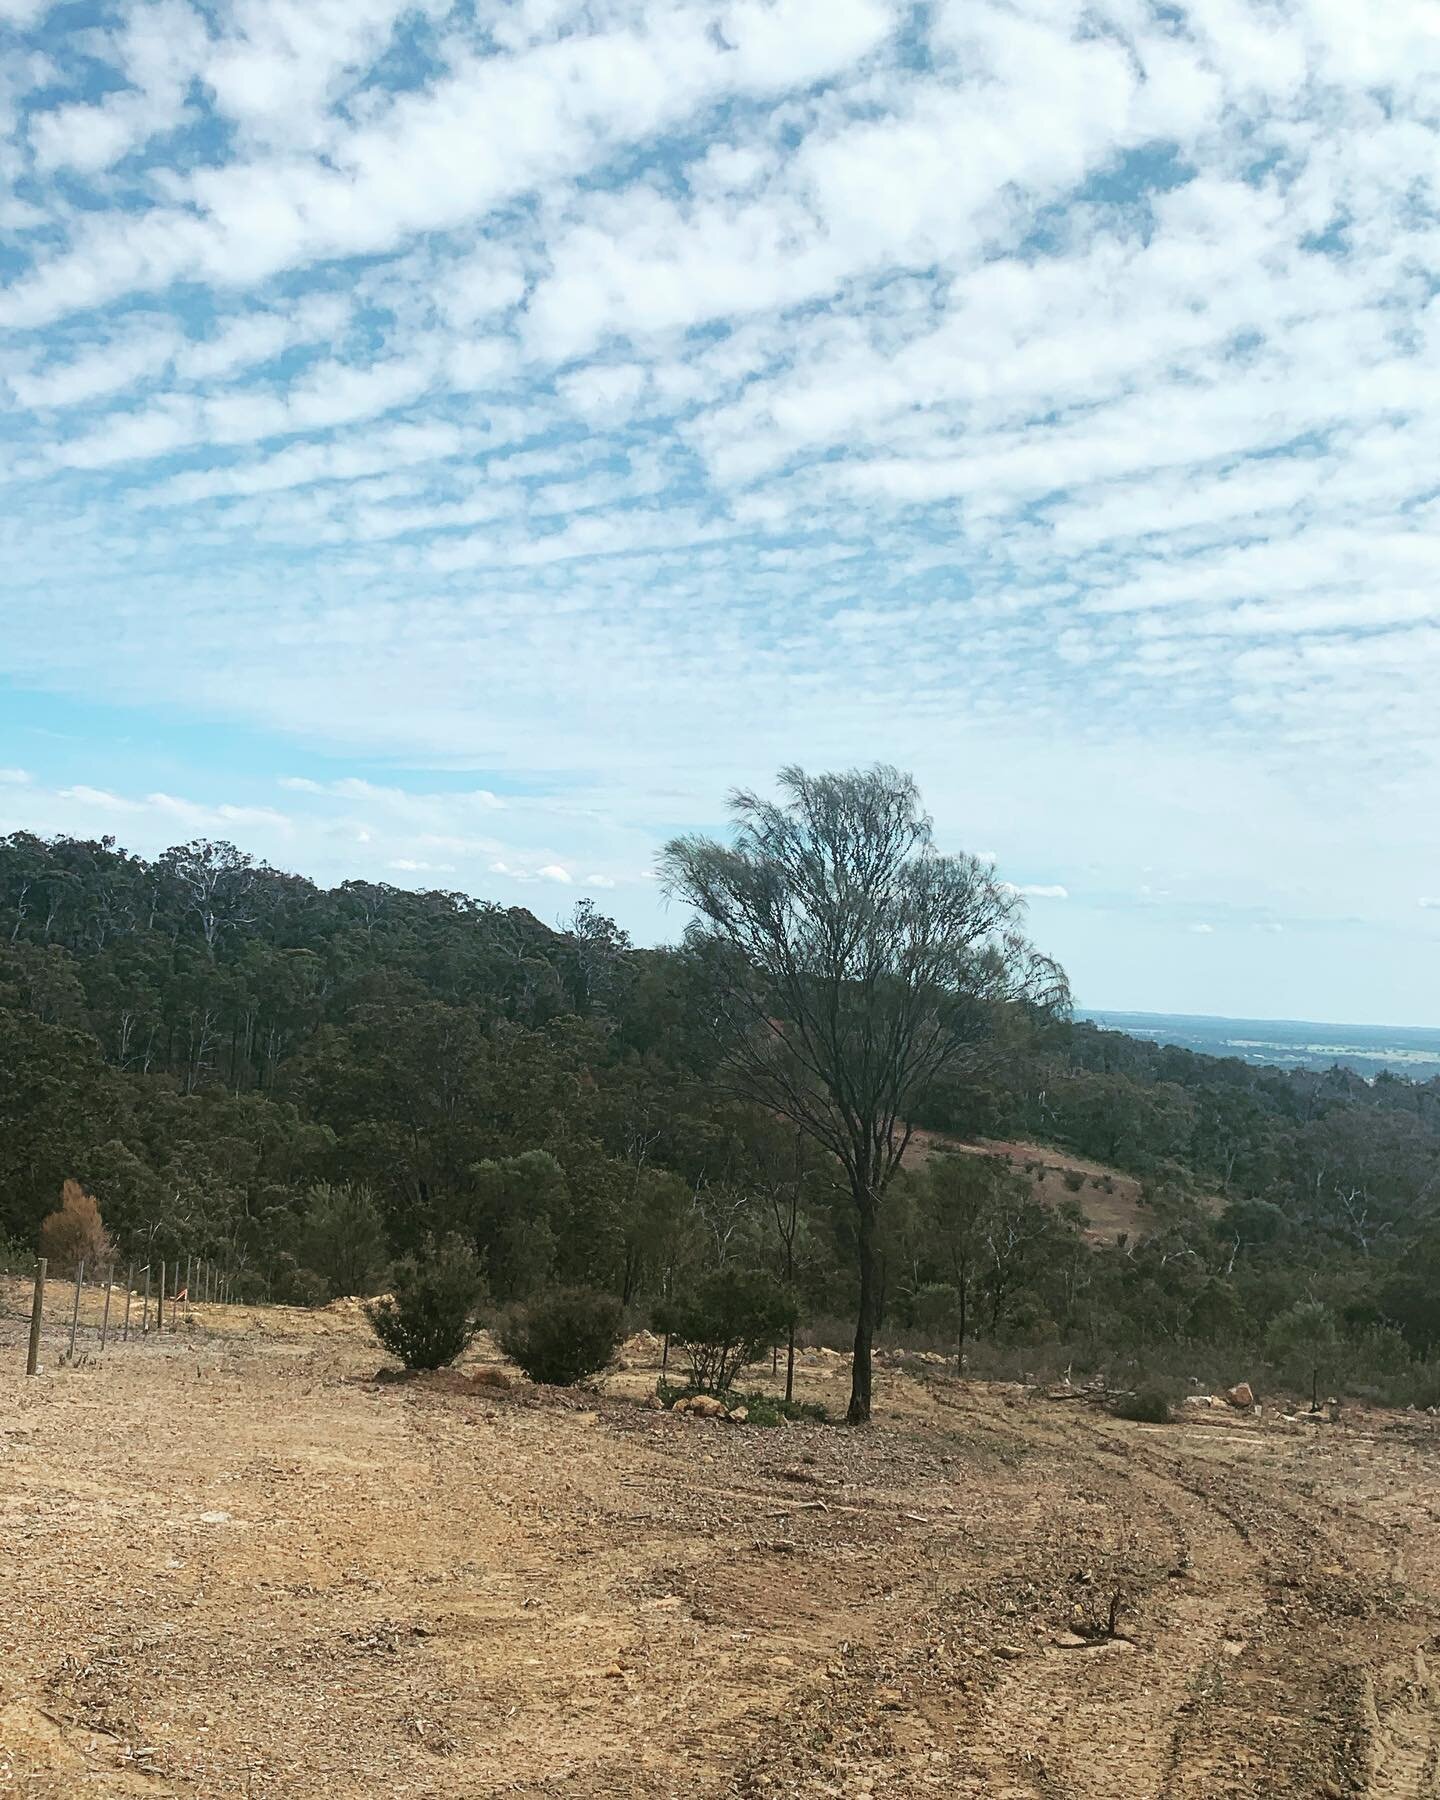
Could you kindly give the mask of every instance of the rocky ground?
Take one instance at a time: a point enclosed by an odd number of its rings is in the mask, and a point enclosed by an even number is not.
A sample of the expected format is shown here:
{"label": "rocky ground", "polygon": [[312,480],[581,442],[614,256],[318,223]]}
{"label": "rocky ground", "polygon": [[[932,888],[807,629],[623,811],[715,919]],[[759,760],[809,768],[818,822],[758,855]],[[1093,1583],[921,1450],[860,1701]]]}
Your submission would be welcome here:
{"label": "rocky ground", "polygon": [[[376,1384],[377,1356],[353,1308],[318,1314],[214,1310],[172,1338],[135,1341],[65,1367],[63,1323],[48,1327],[42,1376],[26,1382],[19,1289],[0,1320],[0,1792],[31,1796],[462,1797],[988,1796],[998,1800],[1223,1800],[1223,1796],[1440,1796],[1440,1420],[1354,1412],[1337,1425],[1190,1407],[1174,1426],[1125,1425],[1092,1406],[1014,1387],[960,1385],[923,1362],[883,1373],[874,1428],[750,1427],[647,1410],[656,1372],[643,1345],[600,1398],[475,1384],[492,1351],[435,1379]],[[806,1356],[801,1391],[843,1408],[844,1359]]]}

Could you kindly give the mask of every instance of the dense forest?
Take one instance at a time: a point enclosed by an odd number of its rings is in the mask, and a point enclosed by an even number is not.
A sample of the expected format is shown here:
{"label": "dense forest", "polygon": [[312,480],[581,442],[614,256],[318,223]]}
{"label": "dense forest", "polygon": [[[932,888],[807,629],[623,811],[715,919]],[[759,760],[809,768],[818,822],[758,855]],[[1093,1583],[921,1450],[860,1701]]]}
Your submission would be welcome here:
{"label": "dense forest", "polygon": [[[306,1302],[376,1287],[391,1260],[430,1239],[459,1235],[482,1256],[496,1306],[566,1281],[607,1288],[642,1320],[696,1273],[724,1266],[765,1271],[793,1293],[802,1320],[819,1329],[853,1311],[852,1213],[841,1203],[833,1159],[774,1112],[739,1099],[718,1068],[695,945],[643,951],[585,901],[563,928],[462,895],[351,881],[327,891],[218,843],[194,842],[148,861],[100,840],[0,839],[0,1239],[20,1268],[68,1179],[94,1194],[121,1254],[221,1259],[246,1297]],[[1014,1164],[989,1157],[938,1157],[897,1177],[880,1219],[881,1338],[953,1347],[963,1332],[970,1366],[1150,1364],[1172,1370],[1243,1358],[1420,1403],[1440,1401],[1440,1081],[1276,1072],[1153,1045],[1016,1004],[986,1057],[952,1068],[927,1089],[911,1123],[962,1139],[1024,1140],[1106,1163],[1143,1181],[1145,1229],[1097,1250],[1082,1236],[1082,1204],[1044,1206]]]}

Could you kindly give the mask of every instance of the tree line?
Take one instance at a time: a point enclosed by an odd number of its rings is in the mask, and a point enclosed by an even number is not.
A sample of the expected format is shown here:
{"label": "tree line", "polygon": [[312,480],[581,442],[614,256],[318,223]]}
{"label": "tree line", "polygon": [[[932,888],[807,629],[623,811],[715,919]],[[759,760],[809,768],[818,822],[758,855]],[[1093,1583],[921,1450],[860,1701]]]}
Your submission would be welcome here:
{"label": "tree line", "polygon": [[[1070,1021],[1063,975],[1025,936],[1018,902],[983,862],[937,855],[913,783],[887,769],[818,778],[787,770],[776,799],[737,795],[730,841],[676,840],[663,871],[696,920],[679,946],[642,950],[586,902],[560,927],[467,896],[354,881],[326,890],[219,843],[192,842],[147,861],[106,840],[0,838],[0,1229],[15,1260],[28,1256],[67,1179],[97,1197],[108,1233],[127,1254],[223,1258],[250,1296],[307,1302],[376,1289],[397,1261],[449,1240],[476,1257],[497,1306],[579,1286],[602,1289],[637,1320],[694,1297],[719,1272],[764,1278],[786,1301],[775,1317],[854,1333],[857,1420],[869,1413],[869,1346],[879,1331],[986,1357],[1151,1360],[1178,1367],[1206,1344],[1295,1363],[1320,1356],[1396,1393],[1427,1397],[1440,1340],[1440,1082],[1272,1071],[1143,1042]],[[909,1139],[916,1124],[966,1141],[1023,1140],[1130,1171],[1143,1182],[1144,1226],[1122,1243],[1096,1249],[1084,1238],[1084,1200],[1047,1205],[1017,1159],[973,1154],[916,1160]]]}

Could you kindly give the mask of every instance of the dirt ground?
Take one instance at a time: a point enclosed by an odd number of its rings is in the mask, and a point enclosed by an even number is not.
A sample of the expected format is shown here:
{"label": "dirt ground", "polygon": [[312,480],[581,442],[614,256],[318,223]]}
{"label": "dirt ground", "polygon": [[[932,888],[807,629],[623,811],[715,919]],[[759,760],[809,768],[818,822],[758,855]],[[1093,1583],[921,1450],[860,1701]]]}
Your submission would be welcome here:
{"label": "dirt ground", "polygon": [[[457,1797],[990,1796],[997,1800],[1221,1800],[1221,1796],[1440,1796],[1440,1419],[1367,1412],[1330,1425],[1191,1408],[1171,1427],[1122,1424],[1083,1401],[952,1380],[924,1363],[884,1371],[874,1428],[738,1426],[647,1411],[656,1373],[645,1351],[596,1398],[473,1384],[475,1362],[432,1379],[377,1385],[378,1356],[355,1312],[211,1311],[184,1330],[62,1365],[67,1316],[48,1325],[41,1377],[26,1381],[18,1288],[0,1316],[0,1793],[33,1796]],[[844,1408],[845,1360],[807,1353],[801,1392]]]}
{"label": "dirt ground", "polygon": [[[904,1158],[905,1167],[918,1168],[936,1153],[987,1155],[1003,1158],[1030,1184],[1038,1201],[1055,1209],[1068,1203],[1078,1205],[1086,1218],[1085,1239],[1096,1247],[1146,1235],[1154,1228],[1155,1214],[1145,1201],[1143,1184],[1135,1177],[1107,1165],[1047,1146],[1020,1141],[983,1139],[963,1141],[922,1129],[914,1130]],[[1218,1212],[1222,1203],[1216,1198],[1203,1198],[1197,1204]]]}

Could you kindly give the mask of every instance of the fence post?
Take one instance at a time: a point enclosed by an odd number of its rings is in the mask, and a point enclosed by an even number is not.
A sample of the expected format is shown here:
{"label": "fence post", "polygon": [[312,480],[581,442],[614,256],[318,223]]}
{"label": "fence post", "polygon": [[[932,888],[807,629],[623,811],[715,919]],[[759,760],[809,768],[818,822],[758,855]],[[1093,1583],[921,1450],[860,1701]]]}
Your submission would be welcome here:
{"label": "fence post", "polygon": [[128,1341],[128,1337],[131,1307],[133,1296],[133,1280],[134,1274],[133,1261],[127,1267],[126,1296],[124,1321],[122,1335],[122,1342]]}
{"label": "fence post", "polygon": [[85,1263],[83,1258],[77,1263],[77,1269],[68,1352],[68,1359],[72,1364],[74,1360],[80,1301]]}
{"label": "fence post", "polygon": [[144,1270],[145,1279],[141,1331],[142,1336],[148,1335],[149,1325],[151,1274],[150,1263],[146,1263]]}
{"label": "fence post", "polygon": [[37,1375],[43,1311],[43,1302],[47,1268],[47,1259],[42,1257],[37,1259],[27,1361],[27,1376]]}
{"label": "fence post", "polygon": [[107,1271],[103,1313],[102,1318],[102,1329],[100,1347],[103,1352],[106,1347],[108,1339],[108,1320],[110,1308],[114,1274],[114,1266],[112,1262]]}
{"label": "fence post", "polygon": [[157,1335],[163,1335],[164,1323],[163,1325],[166,1281],[166,1263],[162,1260],[159,1266],[159,1279],[156,1297],[156,1327]]}

